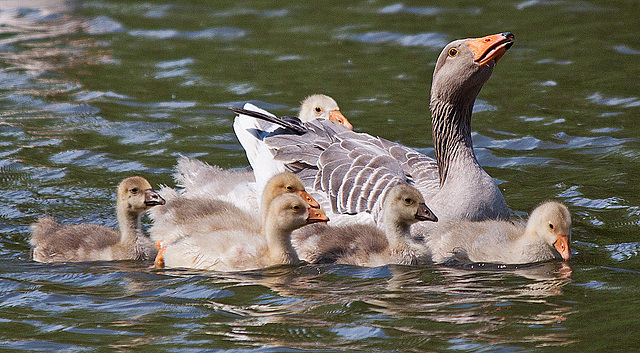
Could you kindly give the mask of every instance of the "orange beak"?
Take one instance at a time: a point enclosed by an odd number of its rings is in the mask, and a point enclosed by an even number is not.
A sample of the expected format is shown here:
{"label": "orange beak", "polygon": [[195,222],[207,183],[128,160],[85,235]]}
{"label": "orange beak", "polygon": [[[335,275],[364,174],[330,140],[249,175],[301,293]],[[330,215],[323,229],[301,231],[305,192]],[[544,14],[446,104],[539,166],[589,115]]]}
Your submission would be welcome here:
{"label": "orange beak", "polygon": [[566,261],[570,260],[571,256],[569,241],[570,240],[569,235],[565,235],[559,234],[557,240],[553,244],[555,248],[565,261]]}
{"label": "orange beak", "polygon": [[339,123],[343,125],[347,128],[351,130],[354,128],[352,124],[346,119],[339,110],[331,110],[329,116],[329,120],[331,120]]}
{"label": "orange beak", "polygon": [[498,34],[467,40],[467,43],[474,54],[474,61],[478,63],[481,66],[486,64],[494,59],[496,63],[513,44],[515,37],[512,33],[508,32]]}
{"label": "orange beak", "polygon": [[313,208],[309,208],[308,211],[309,215],[306,223],[309,224],[323,222],[328,222],[329,218],[319,209]]}
{"label": "orange beak", "polygon": [[307,192],[303,190],[299,192],[299,196],[308,203],[311,208],[319,209],[320,207],[319,203]]}

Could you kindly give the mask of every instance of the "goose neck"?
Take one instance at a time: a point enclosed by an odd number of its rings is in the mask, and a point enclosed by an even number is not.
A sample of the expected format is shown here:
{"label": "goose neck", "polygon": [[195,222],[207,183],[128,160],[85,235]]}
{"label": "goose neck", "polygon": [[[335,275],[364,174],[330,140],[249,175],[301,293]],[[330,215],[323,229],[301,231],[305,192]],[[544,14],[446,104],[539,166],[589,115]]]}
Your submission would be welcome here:
{"label": "goose neck", "polygon": [[384,230],[391,249],[400,248],[405,247],[407,241],[410,236],[410,225],[405,223],[399,222],[384,222]]}
{"label": "goose neck", "polygon": [[291,236],[292,230],[286,229],[278,225],[277,218],[271,217],[266,217],[264,220],[263,231],[267,244],[267,249],[268,255],[273,265],[280,264],[296,264],[300,262],[296,252],[291,243]]}
{"label": "goose neck", "polygon": [[444,184],[453,165],[459,164],[475,166],[478,165],[473,149],[471,134],[471,118],[473,106],[473,101],[464,103],[460,102],[458,104],[436,99],[432,99],[431,103],[432,123],[432,134],[434,146],[434,151],[438,167],[441,187]]}
{"label": "goose neck", "polygon": [[117,216],[118,224],[121,236],[121,243],[135,243],[137,239],[139,230],[141,229],[141,213],[136,212],[130,209],[124,204],[118,203],[117,206]]}

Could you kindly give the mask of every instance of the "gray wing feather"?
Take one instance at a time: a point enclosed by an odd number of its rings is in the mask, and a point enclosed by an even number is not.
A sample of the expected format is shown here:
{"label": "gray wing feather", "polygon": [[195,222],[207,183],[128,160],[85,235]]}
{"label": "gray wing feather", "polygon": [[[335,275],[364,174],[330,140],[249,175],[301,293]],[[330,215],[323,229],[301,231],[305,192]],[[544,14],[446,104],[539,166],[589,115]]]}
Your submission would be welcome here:
{"label": "gray wing feather", "polygon": [[338,198],[337,200],[338,193],[343,182],[344,175],[348,172],[350,166],[347,164],[342,164],[334,169],[331,173],[328,193],[330,197],[331,201],[332,209],[334,213],[343,213],[338,211]]}
{"label": "gray wing feather", "polygon": [[286,133],[281,129],[267,131],[263,142],[274,151],[275,159],[284,162],[288,169],[301,177],[305,186],[316,193],[324,193],[330,204],[333,212],[353,214],[361,212],[369,212],[376,215],[381,208],[379,200],[383,198],[390,187],[400,183],[412,183],[427,197],[436,192],[439,187],[437,165],[434,159],[397,143],[365,134],[351,131],[331,121],[321,119],[305,123],[307,132],[301,135]]}

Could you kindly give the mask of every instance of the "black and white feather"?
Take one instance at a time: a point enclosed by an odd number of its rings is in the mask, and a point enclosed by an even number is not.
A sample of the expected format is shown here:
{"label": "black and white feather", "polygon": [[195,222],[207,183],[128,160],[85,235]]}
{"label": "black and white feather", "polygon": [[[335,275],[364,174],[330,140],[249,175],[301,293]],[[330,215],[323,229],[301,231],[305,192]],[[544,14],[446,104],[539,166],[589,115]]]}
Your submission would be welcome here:
{"label": "black and white feather", "polygon": [[257,180],[262,178],[259,174],[271,175],[274,164],[296,174],[302,179],[305,186],[325,209],[330,209],[333,214],[355,215],[362,213],[372,214],[375,221],[381,208],[381,201],[392,186],[402,183],[408,183],[418,188],[427,197],[438,191],[439,181],[436,161],[432,158],[399,144],[363,133],[356,133],[330,120],[317,120],[303,123],[292,118],[285,120],[274,116],[247,103],[236,118],[234,125],[236,132],[241,131],[239,138],[253,167]]}

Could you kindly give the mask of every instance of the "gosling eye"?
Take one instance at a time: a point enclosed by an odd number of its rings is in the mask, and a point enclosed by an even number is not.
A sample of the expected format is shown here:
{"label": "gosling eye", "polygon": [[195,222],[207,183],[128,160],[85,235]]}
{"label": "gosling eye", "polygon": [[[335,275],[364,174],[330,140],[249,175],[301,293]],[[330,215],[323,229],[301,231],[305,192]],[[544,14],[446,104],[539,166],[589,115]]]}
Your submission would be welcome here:
{"label": "gosling eye", "polygon": [[413,202],[414,201],[410,198],[406,198],[405,197],[404,202],[407,205],[411,205]]}
{"label": "gosling eye", "polygon": [[289,185],[285,186],[285,188],[288,192],[292,192],[294,191],[294,187],[292,185]]}
{"label": "gosling eye", "polygon": [[293,207],[292,205],[292,209],[295,211],[298,211],[302,208],[298,205],[294,205]]}
{"label": "gosling eye", "polygon": [[139,190],[137,187],[133,187],[135,188],[130,189],[130,192],[135,195],[136,194],[140,191]]}
{"label": "gosling eye", "polygon": [[457,56],[458,52],[458,49],[454,48],[450,48],[452,49],[449,49],[448,53],[449,57],[453,57]]}
{"label": "gosling eye", "polygon": [[551,223],[549,223],[549,227],[552,231],[554,229],[554,225]]}
{"label": "gosling eye", "polygon": [[322,108],[318,106],[317,106],[314,108],[315,112],[320,113],[322,112]]}

